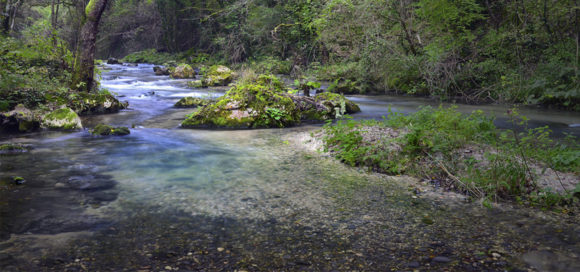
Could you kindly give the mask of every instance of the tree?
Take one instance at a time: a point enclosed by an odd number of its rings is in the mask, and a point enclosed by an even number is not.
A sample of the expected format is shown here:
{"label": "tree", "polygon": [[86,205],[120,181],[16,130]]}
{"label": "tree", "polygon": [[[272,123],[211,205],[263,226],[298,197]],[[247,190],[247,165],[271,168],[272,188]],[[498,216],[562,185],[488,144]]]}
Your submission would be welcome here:
{"label": "tree", "polygon": [[22,5],[23,1],[21,0],[0,0],[0,8],[3,8],[3,10],[0,10],[0,19],[2,27],[2,32],[6,34],[10,34],[14,26],[16,15],[18,8]]}
{"label": "tree", "polygon": [[102,15],[109,0],[90,0],[85,9],[85,16],[81,31],[80,42],[80,46],[77,50],[72,83],[72,88],[75,88],[81,91],[90,91],[95,87],[94,72],[94,61],[95,49],[98,31],[98,26]]}

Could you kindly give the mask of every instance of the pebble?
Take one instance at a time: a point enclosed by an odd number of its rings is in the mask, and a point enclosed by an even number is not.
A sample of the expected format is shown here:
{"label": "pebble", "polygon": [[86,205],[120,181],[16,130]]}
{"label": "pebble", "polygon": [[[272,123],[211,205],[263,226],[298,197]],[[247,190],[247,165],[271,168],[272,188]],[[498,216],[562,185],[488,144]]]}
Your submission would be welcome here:
{"label": "pebble", "polygon": [[217,250],[219,252],[221,252],[225,250],[224,248],[220,247],[218,247]]}
{"label": "pebble", "polygon": [[499,258],[502,256],[498,253],[494,252],[491,254],[493,258]]}
{"label": "pebble", "polygon": [[447,263],[451,261],[451,259],[447,257],[441,256],[437,256],[432,259],[433,262],[442,263]]}
{"label": "pebble", "polygon": [[172,270],[172,267],[171,266],[167,266],[163,269],[168,270]]}
{"label": "pebble", "polygon": [[416,268],[420,267],[420,266],[419,262],[415,261],[409,263],[408,262],[407,267],[412,268]]}

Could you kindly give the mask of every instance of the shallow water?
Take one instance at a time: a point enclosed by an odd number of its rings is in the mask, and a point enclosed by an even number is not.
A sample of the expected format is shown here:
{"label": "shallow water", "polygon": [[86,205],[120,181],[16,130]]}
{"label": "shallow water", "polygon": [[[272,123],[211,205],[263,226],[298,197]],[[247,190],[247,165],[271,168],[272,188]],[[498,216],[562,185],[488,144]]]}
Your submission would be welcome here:
{"label": "shallow water", "polygon": [[[224,89],[196,90],[187,88],[184,81],[153,75],[151,65],[135,67],[113,65],[103,75],[102,85],[130,102],[130,109],[117,114],[87,117],[82,121],[86,128],[102,122],[134,127],[128,137],[93,137],[86,131],[71,133],[47,132],[22,136],[8,141],[28,143],[34,147],[30,152],[0,156],[0,271],[101,271],[282,270],[445,270],[466,271],[520,269],[535,269],[543,271],[576,271],[580,269],[580,228],[577,217],[521,208],[500,207],[489,210],[475,204],[448,200],[442,194],[414,196],[413,178],[369,174],[347,167],[324,155],[308,149],[303,140],[319,126],[305,126],[287,129],[229,131],[183,130],[177,127],[189,110],[171,107],[182,96],[220,96]],[[374,118],[387,111],[387,104],[400,111],[414,111],[419,100],[389,100],[385,97],[354,97],[364,110],[356,118]],[[23,176],[26,182],[21,186],[10,182],[13,176]]]}

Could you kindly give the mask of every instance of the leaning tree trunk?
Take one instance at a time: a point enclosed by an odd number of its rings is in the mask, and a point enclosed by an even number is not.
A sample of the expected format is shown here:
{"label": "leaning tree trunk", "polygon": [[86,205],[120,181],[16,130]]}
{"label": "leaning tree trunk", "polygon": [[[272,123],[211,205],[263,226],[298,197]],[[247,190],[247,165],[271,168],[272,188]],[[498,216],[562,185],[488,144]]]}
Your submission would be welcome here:
{"label": "leaning tree trunk", "polygon": [[90,0],[85,9],[85,19],[81,30],[80,39],[80,46],[77,52],[75,63],[72,84],[72,88],[82,91],[90,91],[95,87],[94,72],[94,56],[99,22],[107,4],[108,0]]}

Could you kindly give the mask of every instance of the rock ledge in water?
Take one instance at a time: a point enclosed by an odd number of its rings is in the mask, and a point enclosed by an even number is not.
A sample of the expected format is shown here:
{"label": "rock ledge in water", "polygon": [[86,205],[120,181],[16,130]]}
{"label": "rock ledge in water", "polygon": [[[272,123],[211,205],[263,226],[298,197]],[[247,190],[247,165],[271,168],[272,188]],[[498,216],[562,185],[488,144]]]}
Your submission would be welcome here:
{"label": "rock ledge in water", "polygon": [[91,129],[91,134],[95,135],[106,136],[110,136],[112,135],[117,136],[123,136],[128,135],[130,134],[130,130],[126,127],[113,127],[109,125],[102,124],[98,124],[92,131]]}

